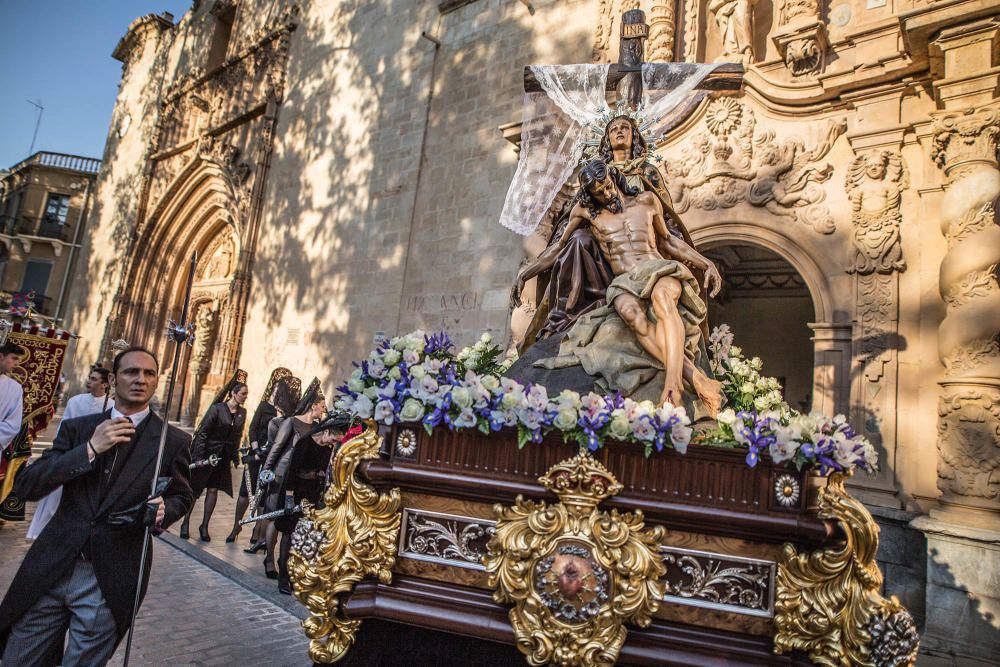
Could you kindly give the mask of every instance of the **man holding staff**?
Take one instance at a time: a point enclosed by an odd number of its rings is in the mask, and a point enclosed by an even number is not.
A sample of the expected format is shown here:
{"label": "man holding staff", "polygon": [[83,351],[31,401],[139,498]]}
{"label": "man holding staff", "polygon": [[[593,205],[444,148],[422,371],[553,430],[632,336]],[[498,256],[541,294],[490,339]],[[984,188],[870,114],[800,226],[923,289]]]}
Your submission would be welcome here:
{"label": "man holding staff", "polygon": [[[66,632],[66,648],[61,664],[105,665],[130,626],[147,524],[161,530],[187,513],[193,501],[189,480],[189,437],[179,430],[168,426],[162,470],[169,482],[154,499],[148,497],[164,422],[148,408],[157,386],[159,370],[157,358],[145,348],[130,347],[114,359],[112,371],[117,403],[111,411],[64,421],[50,451],[18,473],[14,492],[29,500],[38,500],[62,484],[63,494],[58,510],[26,555],[0,607],[0,640],[4,667],[55,664]],[[148,583],[151,558],[142,563],[142,592]]]}

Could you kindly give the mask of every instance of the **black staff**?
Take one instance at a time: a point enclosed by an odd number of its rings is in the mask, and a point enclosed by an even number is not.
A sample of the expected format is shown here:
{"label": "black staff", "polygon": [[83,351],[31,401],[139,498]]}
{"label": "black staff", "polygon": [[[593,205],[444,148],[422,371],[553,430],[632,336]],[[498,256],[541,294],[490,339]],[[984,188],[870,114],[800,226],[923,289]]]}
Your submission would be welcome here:
{"label": "black staff", "polygon": [[[169,340],[175,342],[172,370],[165,401],[162,409],[163,421],[150,495],[151,499],[157,496],[158,479],[160,475],[165,445],[169,428],[169,408],[175,385],[181,351],[184,344],[190,345],[193,341],[192,330],[187,324],[187,320],[191,294],[197,263],[197,253],[192,253],[186,292],[180,319],[180,323],[170,322],[167,332]],[[151,539],[150,534],[152,525],[146,524],[139,570],[139,574],[123,664],[128,667],[135,622],[141,600],[143,568]]]}

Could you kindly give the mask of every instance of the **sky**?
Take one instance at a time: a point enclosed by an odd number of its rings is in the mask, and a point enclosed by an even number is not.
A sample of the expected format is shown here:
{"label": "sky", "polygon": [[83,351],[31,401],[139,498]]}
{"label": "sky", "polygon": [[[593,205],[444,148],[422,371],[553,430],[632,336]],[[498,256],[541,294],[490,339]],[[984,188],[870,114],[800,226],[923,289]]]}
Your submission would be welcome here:
{"label": "sky", "polygon": [[34,149],[101,158],[121,75],[121,63],[110,56],[132,20],[146,14],[168,11],[174,14],[176,22],[190,6],[190,0],[0,0],[0,168],[9,168],[28,156],[38,112],[27,100],[41,101],[44,108]]}

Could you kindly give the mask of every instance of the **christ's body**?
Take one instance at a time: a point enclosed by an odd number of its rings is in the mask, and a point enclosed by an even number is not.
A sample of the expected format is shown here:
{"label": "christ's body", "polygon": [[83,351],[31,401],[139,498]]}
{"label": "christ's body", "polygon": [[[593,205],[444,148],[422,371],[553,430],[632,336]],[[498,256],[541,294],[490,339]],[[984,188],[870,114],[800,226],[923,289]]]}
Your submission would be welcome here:
{"label": "christ's body", "polygon": [[[623,194],[617,172],[600,161],[593,161],[583,168],[580,179],[586,195],[573,207],[569,222],[558,242],[552,245],[519,274],[515,293],[519,294],[523,282],[551,267],[574,230],[588,223],[616,277],[627,274],[644,262],[671,260],[691,265],[705,272],[705,287],[712,296],[719,291],[721,279],[713,264],[698,252],[670,233],[664,220],[662,205],[654,194],[646,192],[633,196]],[[662,276],[653,285],[647,301],[628,293],[616,294],[611,305],[632,330],[645,351],[663,364],[666,377],[660,401],[680,404],[684,379],[688,382],[713,416],[722,405],[721,384],[709,378],[686,357],[684,351],[685,333],[678,305],[682,289],[681,282],[676,277]],[[656,317],[654,323],[646,316],[647,305]]]}

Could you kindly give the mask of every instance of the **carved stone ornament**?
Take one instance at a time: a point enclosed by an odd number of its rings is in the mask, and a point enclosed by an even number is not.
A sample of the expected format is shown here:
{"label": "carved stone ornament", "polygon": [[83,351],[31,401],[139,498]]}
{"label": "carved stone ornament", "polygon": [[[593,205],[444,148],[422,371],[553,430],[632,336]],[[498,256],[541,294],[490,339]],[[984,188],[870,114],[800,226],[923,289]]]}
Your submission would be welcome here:
{"label": "carved stone ornament", "polygon": [[397,551],[401,517],[399,489],[381,493],[355,476],[356,469],[363,460],[378,459],[381,441],[374,423],[368,421],[364,432],[341,445],[332,463],[332,480],[324,495],[324,509],[303,506],[303,517],[297,527],[298,536],[289,555],[288,567],[295,595],[309,610],[311,616],[303,623],[306,635],[310,639],[309,656],[316,663],[328,664],[340,660],[353,643],[361,621],[347,619],[341,610],[339,596],[352,590],[355,584],[366,576],[376,577],[383,583],[390,584]]}
{"label": "carved stone ornament", "polygon": [[900,239],[901,212],[900,207],[902,192],[909,186],[908,173],[900,155],[886,150],[880,152],[858,156],[849,164],[845,187],[851,206],[854,229],[852,238],[855,249],[855,257],[848,273],[869,274],[873,272],[886,273],[906,270]]}
{"label": "carved stone ornament", "polygon": [[532,665],[614,665],[627,635],[624,624],[628,621],[642,627],[648,626],[666,590],[662,578],[666,571],[659,548],[665,530],[661,527],[645,528],[641,512],[623,514],[598,511],[598,503],[623,489],[616,478],[586,452],[552,467],[539,481],[561,500],[555,505],[518,498],[514,507],[496,505],[497,524],[484,561],[496,602],[514,604],[508,615],[514,630],[517,647]]}
{"label": "carved stone ornament", "polygon": [[994,387],[984,386],[974,387],[962,386],[944,388],[939,404],[938,447],[938,486],[944,493],[990,500],[1000,498],[1000,385]]}
{"label": "carved stone ornament", "polygon": [[779,4],[778,17],[778,28],[772,39],[793,76],[800,76],[817,73],[822,69],[826,52],[829,47],[825,25],[819,13],[819,3],[815,0],[781,0]]}
{"label": "carved stone ornament", "polygon": [[865,507],[846,492],[844,482],[849,475],[834,473],[820,493],[818,514],[820,518],[838,522],[845,537],[842,542],[810,553],[799,553],[793,545],[786,544],[778,567],[774,649],[778,654],[794,650],[806,652],[814,663],[834,667],[845,665],[873,667],[906,667],[916,660],[919,639],[912,618],[895,597],[886,600],[879,593],[883,578],[875,560],[878,543],[878,526]]}
{"label": "carved stone ornament", "polygon": [[773,130],[756,131],[756,121],[752,109],[735,98],[723,97],[710,101],[703,121],[705,129],[688,141],[679,158],[667,160],[667,182],[677,213],[684,213],[692,207],[704,210],[730,208],[744,201],[754,206],[761,207],[789,222],[806,224],[824,235],[836,230],[829,210],[820,204],[826,196],[820,185],[832,176],[834,166],[822,160],[846,128],[846,121],[829,121],[820,141],[810,149],[797,135],[777,142]]}
{"label": "carved stone ornament", "polygon": [[753,10],[756,0],[709,0],[708,8],[715,19],[722,48],[722,54],[715,60],[723,62],[733,61],[748,64],[752,63],[754,59],[753,50]]}

